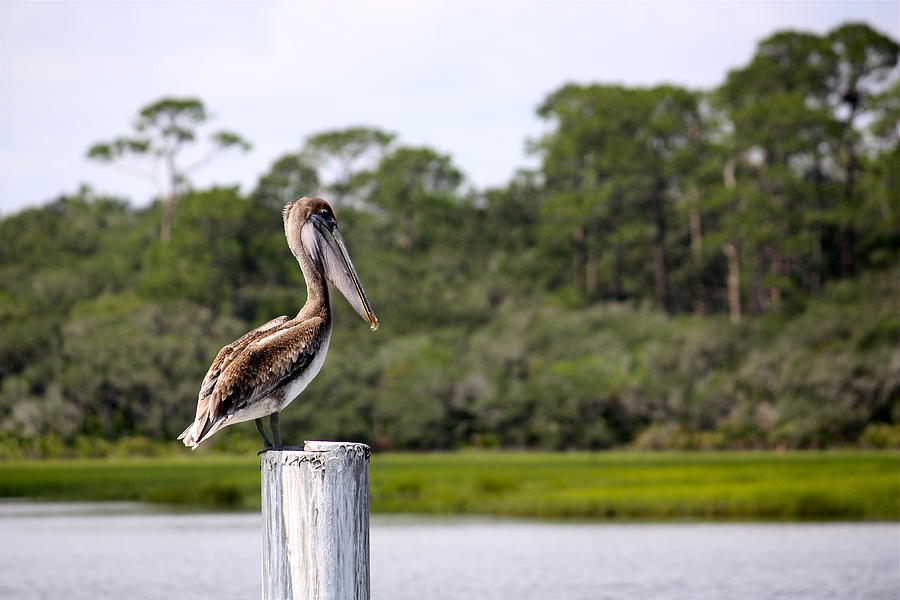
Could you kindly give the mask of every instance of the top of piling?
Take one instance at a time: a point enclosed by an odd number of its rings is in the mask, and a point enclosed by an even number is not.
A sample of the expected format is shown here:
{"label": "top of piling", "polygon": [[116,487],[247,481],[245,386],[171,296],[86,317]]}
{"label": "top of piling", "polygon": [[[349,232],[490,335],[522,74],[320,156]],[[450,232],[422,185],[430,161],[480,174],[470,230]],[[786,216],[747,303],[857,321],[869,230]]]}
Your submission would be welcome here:
{"label": "top of piling", "polygon": [[362,450],[368,456],[371,452],[370,446],[362,443],[348,442],[320,441],[304,441],[304,450],[314,452],[323,452],[332,451],[341,448],[357,451]]}
{"label": "top of piling", "polygon": [[324,466],[325,462],[343,457],[356,457],[368,461],[371,455],[371,449],[367,444],[350,442],[316,441],[305,441],[303,449],[295,448],[276,450],[268,450],[262,453],[260,465],[262,470],[271,470],[278,464],[289,466],[305,462],[314,463],[318,466]]}

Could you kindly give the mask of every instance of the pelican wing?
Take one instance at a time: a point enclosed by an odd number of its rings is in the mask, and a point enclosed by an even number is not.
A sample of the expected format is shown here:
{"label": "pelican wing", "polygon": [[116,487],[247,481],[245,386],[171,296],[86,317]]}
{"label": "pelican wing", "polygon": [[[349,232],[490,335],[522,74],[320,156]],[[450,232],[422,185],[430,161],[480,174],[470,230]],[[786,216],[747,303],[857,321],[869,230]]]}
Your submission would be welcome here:
{"label": "pelican wing", "polygon": [[199,399],[197,419],[183,436],[186,445],[195,446],[227,424],[228,418],[238,411],[267,398],[282,384],[309,366],[319,348],[326,322],[323,318],[317,316],[298,323],[288,321],[259,333],[245,341],[242,347],[236,348],[224,359],[210,391]]}
{"label": "pelican wing", "polygon": [[187,439],[192,431],[198,432],[197,424],[201,430],[209,413],[209,399],[222,373],[231,363],[250,343],[270,333],[290,320],[288,316],[281,316],[267,322],[220,349],[204,378],[200,388],[196,413],[194,422],[185,429],[178,438],[180,440],[184,439],[186,445],[192,445],[197,441],[198,435],[190,436],[194,438],[193,443]]}
{"label": "pelican wing", "polygon": [[[239,355],[244,348],[257,339],[274,330],[290,320],[288,316],[280,316],[247,333],[238,339],[222,348],[212,363],[201,385],[198,402],[211,394],[222,372],[228,367],[235,357]],[[199,402],[198,407],[197,417],[201,416]]]}

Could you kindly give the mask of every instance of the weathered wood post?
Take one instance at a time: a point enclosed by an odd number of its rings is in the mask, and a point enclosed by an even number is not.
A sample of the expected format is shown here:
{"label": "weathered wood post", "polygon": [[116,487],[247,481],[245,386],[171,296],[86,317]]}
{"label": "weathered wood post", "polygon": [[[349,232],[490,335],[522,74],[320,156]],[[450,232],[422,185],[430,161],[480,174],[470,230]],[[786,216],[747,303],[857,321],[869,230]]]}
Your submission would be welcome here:
{"label": "weathered wood post", "polygon": [[266,451],[261,457],[263,534],[263,600],[369,600],[369,446],[359,443],[306,441],[303,450]]}

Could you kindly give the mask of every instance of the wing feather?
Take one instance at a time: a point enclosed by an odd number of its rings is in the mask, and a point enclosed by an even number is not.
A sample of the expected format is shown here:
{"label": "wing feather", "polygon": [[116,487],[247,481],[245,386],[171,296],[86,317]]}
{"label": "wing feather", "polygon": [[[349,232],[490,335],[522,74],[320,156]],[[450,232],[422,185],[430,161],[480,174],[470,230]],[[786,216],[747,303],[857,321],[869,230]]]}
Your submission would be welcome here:
{"label": "wing feather", "polygon": [[178,438],[180,440],[185,440],[185,444],[189,445],[188,436],[193,437],[196,441],[200,435],[189,436],[191,432],[204,428],[209,412],[209,399],[221,374],[234,359],[248,345],[258,338],[267,334],[291,320],[289,317],[282,315],[271,320],[248,332],[236,340],[220,349],[201,383],[195,417],[195,421],[184,430]]}
{"label": "wing feather", "polygon": [[220,349],[202,382],[198,400],[210,395],[221,373],[245,347],[264,334],[272,331],[290,320],[287,316],[281,316],[267,322]]}
{"label": "wing feather", "polygon": [[318,343],[325,321],[319,316],[300,322],[249,344],[241,354],[224,370],[212,395],[214,414],[224,417],[248,405],[265,398],[297,370],[307,367],[318,349]]}
{"label": "wing feather", "polygon": [[285,317],[271,321],[222,349],[211,367],[201,387],[196,420],[182,435],[186,445],[195,446],[221,427],[226,419],[242,408],[268,397],[290,376],[309,366],[319,347],[326,322],[322,317],[318,316],[299,322],[293,322]]}

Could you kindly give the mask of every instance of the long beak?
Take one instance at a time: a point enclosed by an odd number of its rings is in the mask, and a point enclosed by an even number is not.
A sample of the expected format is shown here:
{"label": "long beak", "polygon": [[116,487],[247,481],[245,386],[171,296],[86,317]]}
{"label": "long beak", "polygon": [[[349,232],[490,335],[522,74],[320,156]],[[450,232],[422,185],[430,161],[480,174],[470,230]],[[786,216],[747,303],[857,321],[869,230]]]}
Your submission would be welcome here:
{"label": "long beak", "polygon": [[339,249],[343,267],[342,272],[350,281],[353,290],[347,289],[335,279],[331,279],[355,309],[368,323],[372,331],[377,330],[379,323],[360,281],[343,240],[339,228],[335,226],[332,233]]}
{"label": "long beak", "polygon": [[[321,266],[324,276],[336,286],[359,315],[367,321],[373,331],[378,328],[379,323],[363,288],[337,225],[333,220],[327,221],[314,214],[301,233],[303,240],[308,252]],[[311,223],[313,229],[307,229]]]}

